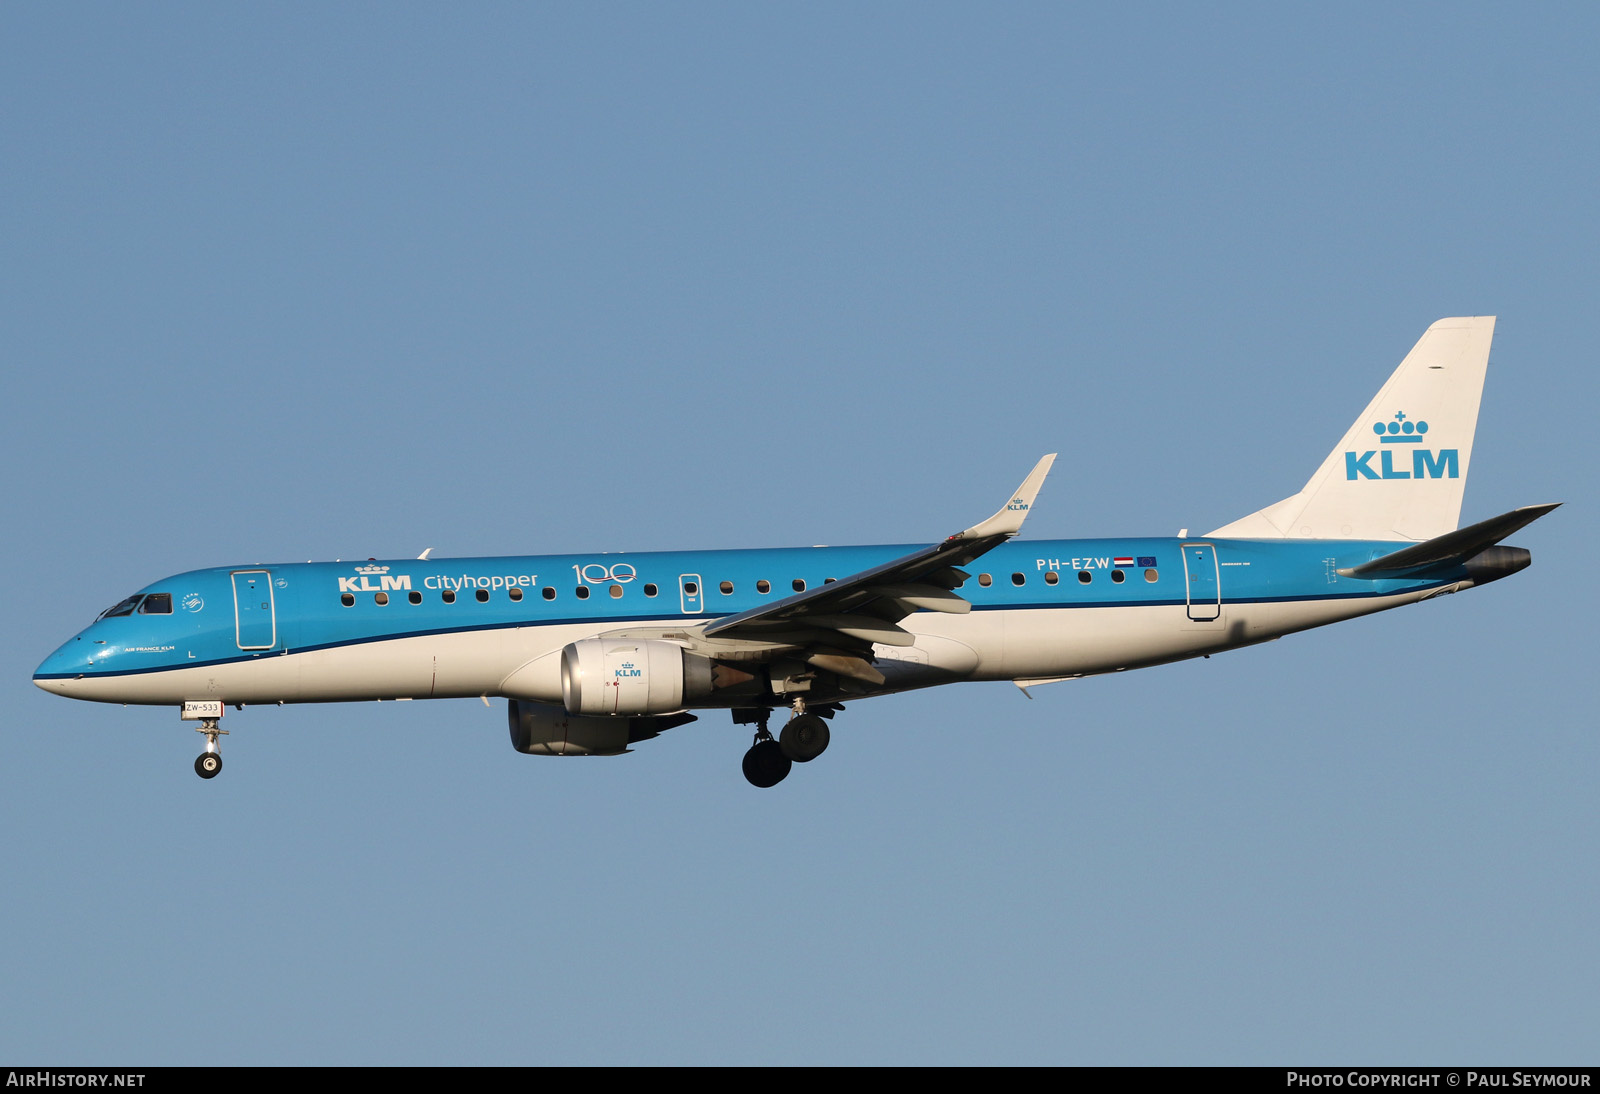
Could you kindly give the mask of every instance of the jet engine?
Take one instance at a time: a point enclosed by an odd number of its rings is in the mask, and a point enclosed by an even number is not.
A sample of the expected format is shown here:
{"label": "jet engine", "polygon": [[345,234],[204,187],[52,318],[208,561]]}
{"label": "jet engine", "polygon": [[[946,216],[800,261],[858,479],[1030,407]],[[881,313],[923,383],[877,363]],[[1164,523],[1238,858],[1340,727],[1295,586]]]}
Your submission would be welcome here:
{"label": "jet engine", "polygon": [[566,645],[561,656],[562,699],[567,712],[578,715],[624,715],[659,714],[682,710],[689,702],[709,696],[713,688],[713,664],[709,659],[688,653],[678,645],[663,640],[591,638]]}
{"label": "jet engine", "polygon": [[511,741],[515,751],[531,755],[568,756],[615,755],[627,752],[629,745],[652,738],[670,728],[696,720],[694,715],[684,713],[666,716],[620,717],[573,715],[556,706],[513,699],[508,702],[508,718]]}

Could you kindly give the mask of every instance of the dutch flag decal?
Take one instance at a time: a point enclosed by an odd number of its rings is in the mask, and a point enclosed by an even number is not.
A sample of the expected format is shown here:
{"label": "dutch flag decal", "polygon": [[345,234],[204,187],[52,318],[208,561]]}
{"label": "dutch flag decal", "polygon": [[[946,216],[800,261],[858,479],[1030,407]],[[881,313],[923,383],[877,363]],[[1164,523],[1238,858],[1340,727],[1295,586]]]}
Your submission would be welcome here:
{"label": "dutch flag decal", "polygon": [[1134,564],[1134,558],[1130,556],[1122,556],[1113,559],[1113,566],[1118,567],[1132,567]]}

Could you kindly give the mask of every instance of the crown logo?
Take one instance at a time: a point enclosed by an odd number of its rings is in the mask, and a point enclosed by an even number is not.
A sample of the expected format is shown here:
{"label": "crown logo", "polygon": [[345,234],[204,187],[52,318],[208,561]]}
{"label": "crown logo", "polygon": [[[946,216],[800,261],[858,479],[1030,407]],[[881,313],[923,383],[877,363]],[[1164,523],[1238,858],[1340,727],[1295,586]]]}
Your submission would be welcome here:
{"label": "crown logo", "polygon": [[362,565],[355,567],[355,571],[360,574],[367,575],[377,575],[386,574],[389,570],[389,566],[375,565]]}
{"label": "crown logo", "polygon": [[1381,444],[1392,444],[1421,443],[1429,428],[1427,421],[1412,421],[1402,412],[1397,412],[1393,420],[1386,422],[1377,422],[1372,425],[1373,432],[1379,436]]}

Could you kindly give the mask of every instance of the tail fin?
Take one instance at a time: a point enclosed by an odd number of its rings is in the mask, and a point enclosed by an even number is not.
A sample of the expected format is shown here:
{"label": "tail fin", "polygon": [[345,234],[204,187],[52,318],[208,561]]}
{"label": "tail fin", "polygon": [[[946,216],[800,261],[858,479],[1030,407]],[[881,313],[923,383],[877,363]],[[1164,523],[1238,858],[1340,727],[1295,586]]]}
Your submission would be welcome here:
{"label": "tail fin", "polygon": [[1431,326],[1299,493],[1213,531],[1209,537],[1427,540],[1457,529],[1495,321],[1494,317],[1443,318]]}

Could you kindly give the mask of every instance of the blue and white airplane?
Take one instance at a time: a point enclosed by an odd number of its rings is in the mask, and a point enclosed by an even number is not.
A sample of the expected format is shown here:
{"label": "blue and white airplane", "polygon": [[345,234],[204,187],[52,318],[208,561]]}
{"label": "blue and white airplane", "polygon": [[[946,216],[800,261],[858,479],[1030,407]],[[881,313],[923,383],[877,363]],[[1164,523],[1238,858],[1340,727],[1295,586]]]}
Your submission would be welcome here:
{"label": "blue and white airplane", "polygon": [[[1199,537],[1015,541],[1055,457],[1046,455],[994,516],[934,544],[447,559],[219,567],[166,577],[114,605],[40,664],[33,681],[56,695],[103,702],[178,706],[208,742],[194,765],[204,779],[220,772],[220,719],[229,704],[505,697],[513,747],[531,756],[612,755],[696,718],[690,710],[730,709],[735,723],[757,726],[743,769],[752,784],[771,787],[828,747],[829,721],[848,701],[959,681],[1012,681],[1022,687],[1204,656],[1485,584],[1527,567],[1530,554],[1499,542],[1556,506],[1534,505],[1457,528],[1495,319],[1469,316],[1434,323],[1299,493]],[[790,712],[777,739],[767,729],[774,709]]]}

